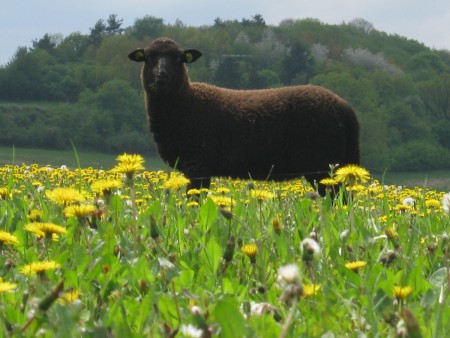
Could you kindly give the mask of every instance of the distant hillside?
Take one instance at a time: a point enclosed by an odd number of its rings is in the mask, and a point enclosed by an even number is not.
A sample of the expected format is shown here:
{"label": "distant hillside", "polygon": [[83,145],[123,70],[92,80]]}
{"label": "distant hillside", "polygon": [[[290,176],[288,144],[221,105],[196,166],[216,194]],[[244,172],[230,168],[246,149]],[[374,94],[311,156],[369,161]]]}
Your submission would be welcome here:
{"label": "distant hillside", "polygon": [[269,26],[259,14],[249,19],[226,21],[217,18],[212,26],[188,27],[179,22],[173,25],[165,23],[163,19],[147,16],[137,19],[132,26],[123,28],[121,20],[114,14],[107,19],[97,21],[87,36],[76,32],[64,38],[48,34],[34,41],[32,48],[19,47],[11,62],[0,69],[0,138],[0,145],[37,146],[56,148],[70,148],[69,137],[79,148],[111,152],[131,151],[147,154],[154,152],[147,126],[139,80],[139,65],[127,60],[127,53],[135,48],[147,45],[156,37],[169,36],[187,48],[197,48],[203,52],[203,57],[189,68],[193,81],[202,81],[230,88],[264,88],[311,83],[325,86],[349,101],[357,110],[361,124],[362,164],[372,170],[415,170],[449,168],[450,162],[450,51],[433,50],[419,42],[376,30],[371,23],[361,19],[338,25],[329,25],[313,19],[285,20],[277,26]]}

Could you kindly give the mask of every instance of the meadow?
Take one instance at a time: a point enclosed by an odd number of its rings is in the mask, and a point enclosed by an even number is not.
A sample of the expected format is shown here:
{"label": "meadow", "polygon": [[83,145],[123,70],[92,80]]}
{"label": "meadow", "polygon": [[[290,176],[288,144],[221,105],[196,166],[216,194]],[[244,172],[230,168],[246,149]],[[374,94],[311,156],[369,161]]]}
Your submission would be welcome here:
{"label": "meadow", "polygon": [[96,169],[79,165],[73,167],[30,164],[2,164],[0,174],[0,337],[344,337],[450,337],[450,265],[449,218],[450,194],[427,188],[386,185],[368,176],[364,168],[338,168],[330,173],[338,187],[333,187],[335,197],[321,197],[301,179],[281,183],[215,179],[208,190],[186,190],[187,181],[180,173],[149,169],[141,156],[123,154],[108,168]]}

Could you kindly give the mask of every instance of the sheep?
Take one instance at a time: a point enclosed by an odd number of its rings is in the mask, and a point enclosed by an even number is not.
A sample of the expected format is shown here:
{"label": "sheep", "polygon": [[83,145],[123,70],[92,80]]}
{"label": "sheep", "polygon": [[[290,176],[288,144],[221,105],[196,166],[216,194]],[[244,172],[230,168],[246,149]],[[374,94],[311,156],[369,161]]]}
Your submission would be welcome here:
{"label": "sheep", "polygon": [[[359,164],[359,125],[355,113],[350,104],[332,92],[322,87],[311,85],[292,86],[273,89],[245,90],[226,89],[203,83],[190,81],[186,65],[194,62],[203,55],[200,51],[193,49],[183,49],[171,39],[159,38],[152,42],[149,47],[132,51],[128,56],[130,60],[144,63],[141,72],[141,81],[145,94],[145,101],[150,129],[161,157],[170,167],[179,169],[191,182],[188,188],[209,187],[212,176],[247,179],[280,181],[304,176],[314,187],[322,178],[329,177],[330,164]],[[319,184],[319,194],[324,195],[325,187]]]}

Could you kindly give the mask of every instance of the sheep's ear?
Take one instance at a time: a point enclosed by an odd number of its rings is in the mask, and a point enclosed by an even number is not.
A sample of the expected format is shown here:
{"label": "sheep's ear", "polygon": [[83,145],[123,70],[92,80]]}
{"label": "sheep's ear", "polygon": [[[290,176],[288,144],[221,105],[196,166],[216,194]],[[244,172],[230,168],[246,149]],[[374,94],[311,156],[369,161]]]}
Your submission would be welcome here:
{"label": "sheep's ear", "polygon": [[141,62],[145,61],[145,53],[143,49],[139,48],[140,49],[137,49],[128,54],[128,58],[133,61],[137,62]]}
{"label": "sheep's ear", "polygon": [[196,60],[202,56],[202,53],[199,51],[195,49],[188,49],[184,51],[183,56],[183,62],[187,63],[191,63],[196,61]]}

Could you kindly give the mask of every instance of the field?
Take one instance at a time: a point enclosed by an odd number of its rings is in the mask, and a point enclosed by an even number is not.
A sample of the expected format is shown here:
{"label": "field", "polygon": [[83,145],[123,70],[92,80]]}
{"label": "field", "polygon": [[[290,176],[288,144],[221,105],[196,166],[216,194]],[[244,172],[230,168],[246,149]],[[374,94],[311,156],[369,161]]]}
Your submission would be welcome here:
{"label": "field", "polygon": [[94,170],[99,157],[78,153],[81,169],[77,169],[77,160],[49,163],[48,159],[26,158],[21,149],[9,153],[15,164],[7,161],[2,148],[1,160],[8,164],[0,165],[0,257],[0,336],[29,337],[238,337],[396,337],[450,337],[449,265],[450,245],[448,236],[450,195],[427,188],[401,188],[397,184],[388,186],[366,176],[362,167],[335,172],[335,178],[342,181],[334,199],[320,197],[302,180],[279,183],[216,179],[208,191],[186,191],[187,180],[179,174],[144,169],[157,168],[156,164],[143,163],[140,156],[121,156],[109,166],[102,164]]}

